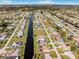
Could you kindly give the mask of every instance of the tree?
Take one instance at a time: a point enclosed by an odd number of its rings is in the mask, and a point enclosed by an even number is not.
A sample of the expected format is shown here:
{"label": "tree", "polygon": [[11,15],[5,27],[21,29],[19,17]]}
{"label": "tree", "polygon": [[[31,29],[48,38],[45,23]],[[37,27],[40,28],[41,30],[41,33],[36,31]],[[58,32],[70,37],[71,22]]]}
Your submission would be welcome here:
{"label": "tree", "polygon": [[76,46],[74,45],[72,45],[71,48],[72,51],[75,51],[76,50]]}
{"label": "tree", "polygon": [[3,19],[0,25],[2,27],[7,27],[8,25]]}
{"label": "tree", "polygon": [[76,48],[76,52],[79,56],[79,47],[77,50]]}

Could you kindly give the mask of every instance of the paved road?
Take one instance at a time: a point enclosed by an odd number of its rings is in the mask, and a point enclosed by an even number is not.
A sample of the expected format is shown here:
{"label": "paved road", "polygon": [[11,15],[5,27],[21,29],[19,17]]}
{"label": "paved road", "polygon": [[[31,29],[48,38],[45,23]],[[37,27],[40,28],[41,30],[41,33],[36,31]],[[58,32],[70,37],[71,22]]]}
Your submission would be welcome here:
{"label": "paved road", "polygon": [[20,25],[23,21],[26,14],[24,14],[24,16],[21,21],[20,21],[18,25],[10,37],[4,47],[0,50],[0,54],[2,54],[5,50],[11,41],[13,37],[18,29]]}
{"label": "paved road", "polygon": [[61,57],[56,48],[54,45],[54,43],[49,35],[45,26],[41,19],[42,15],[40,13],[36,15],[40,15],[39,19],[42,24],[43,27],[50,41],[51,42],[55,52],[56,52],[58,59],[61,59]]}
{"label": "paved road", "polygon": [[58,20],[56,17],[52,17],[51,14],[47,13],[45,15],[49,18],[55,21],[57,22],[55,23],[58,23],[62,26],[68,30],[76,36],[79,36],[79,35],[74,32],[70,29],[64,25],[59,21]]}

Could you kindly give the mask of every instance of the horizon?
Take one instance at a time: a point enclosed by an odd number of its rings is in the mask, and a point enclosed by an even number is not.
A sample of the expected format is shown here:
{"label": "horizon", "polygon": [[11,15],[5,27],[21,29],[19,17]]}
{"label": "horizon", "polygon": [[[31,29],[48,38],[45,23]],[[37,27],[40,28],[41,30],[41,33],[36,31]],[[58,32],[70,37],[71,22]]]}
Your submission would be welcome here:
{"label": "horizon", "polygon": [[27,0],[29,1],[25,0],[0,0],[0,5],[19,5],[17,4],[22,5],[26,5],[24,4],[29,5],[79,5],[79,0]]}

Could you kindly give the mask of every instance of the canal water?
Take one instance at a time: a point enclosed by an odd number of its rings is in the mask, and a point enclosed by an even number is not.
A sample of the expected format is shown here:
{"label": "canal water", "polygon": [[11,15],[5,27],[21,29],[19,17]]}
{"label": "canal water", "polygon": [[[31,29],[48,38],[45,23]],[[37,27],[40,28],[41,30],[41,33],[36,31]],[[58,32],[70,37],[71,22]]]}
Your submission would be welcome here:
{"label": "canal water", "polygon": [[34,54],[34,50],[33,39],[33,14],[30,14],[30,18],[29,23],[28,32],[26,42],[25,52],[24,59],[32,59]]}

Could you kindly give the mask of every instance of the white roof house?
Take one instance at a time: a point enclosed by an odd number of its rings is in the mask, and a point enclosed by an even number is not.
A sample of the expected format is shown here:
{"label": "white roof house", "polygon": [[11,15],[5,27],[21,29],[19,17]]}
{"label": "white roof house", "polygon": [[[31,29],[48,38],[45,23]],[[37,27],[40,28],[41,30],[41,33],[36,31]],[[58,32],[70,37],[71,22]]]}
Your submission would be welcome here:
{"label": "white roof house", "polygon": [[6,36],[6,34],[2,34],[4,33],[0,34],[0,40],[4,40]]}
{"label": "white roof house", "polygon": [[38,40],[39,45],[41,45],[45,44],[45,40],[44,36],[40,36],[39,35]]}
{"label": "white roof house", "polygon": [[21,31],[19,31],[17,35],[19,37],[23,36],[23,32]]}
{"label": "white roof house", "polygon": [[70,51],[66,51],[65,53],[64,51],[64,55],[68,56],[70,59],[75,59],[75,58],[74,54]]}
{"label": "white roof house", "polygon": [[5,50],[5,52],[1,55],[6,57],[4,58],[6,59],[19,59],[19,51],[21,50],[18,49],[14,50],[16,49],[12,49],[10,50]]}
{"label": "white roof house", "polygon": [[52,59],[52,58],[48,52],[47,54],[46,52],[45,57],[44,59]]}
{"label": "white roof house", "polygon": [[13,42],[12,47],[16,46],[16,44],[17,43]]}
{"label": "white roof house", "polygon": [[11,56],[9,57],[4,57],[7,59],[19,59],[18,56]]}
{"label": "white roof house", "polygon": [[45,40],[44,36],[38,36],[38,40]]}
{"label": "white roof house", "polygon": [[13,29],[15,27],[11,26],[6,27],[9,29]]}
{"label": "white roof house", "polygon": [[0,30],[4,29],[2,28],[4,27],[0,27]]}

